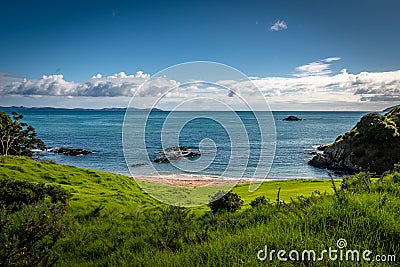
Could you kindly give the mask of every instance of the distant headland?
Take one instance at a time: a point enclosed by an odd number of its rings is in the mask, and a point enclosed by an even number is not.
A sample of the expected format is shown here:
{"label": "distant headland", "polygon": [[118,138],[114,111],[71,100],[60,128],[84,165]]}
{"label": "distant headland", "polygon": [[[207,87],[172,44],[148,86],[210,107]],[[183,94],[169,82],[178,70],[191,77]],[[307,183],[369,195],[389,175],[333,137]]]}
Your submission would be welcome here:
{"label": "distant headland", "polygon": [[[66,108],[46,107],[34,107],[16,106],[12,106],[6,107],[0,106],[0,109],[4,111],[21,111],[28,110],[49,111],[57,110],[62,111],[125,111],[128,109],[126,108],[119,108],[115,107],[109,108],[101,108],[97,109],[93,108]],[[129,107],[128,110],[133,111],[153,111],[158,112],[158,111],[162,112],[163,110],[162,109],[154,108],[147,108],[141,109]]]}

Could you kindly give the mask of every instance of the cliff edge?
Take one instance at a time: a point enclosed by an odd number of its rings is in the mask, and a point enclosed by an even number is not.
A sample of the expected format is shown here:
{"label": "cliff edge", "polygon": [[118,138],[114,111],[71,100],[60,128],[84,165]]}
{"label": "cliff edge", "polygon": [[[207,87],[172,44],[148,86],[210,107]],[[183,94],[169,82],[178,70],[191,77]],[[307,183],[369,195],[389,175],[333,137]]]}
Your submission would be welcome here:
{"label": "cliff edge", "polygon": [[319,168],[326,168],[332,170],[341,171],[349,173],[353,173],[361,171],[367,171],[372,173],[381,174],[385,171],[393,168],[393,165],[400,162],[400,106],[396,106],[384,115],[377,113],[371,113],[363,116],[353,129],[337,138],[335,142],[325,147],[324,151],[315,155],[307,164]]}

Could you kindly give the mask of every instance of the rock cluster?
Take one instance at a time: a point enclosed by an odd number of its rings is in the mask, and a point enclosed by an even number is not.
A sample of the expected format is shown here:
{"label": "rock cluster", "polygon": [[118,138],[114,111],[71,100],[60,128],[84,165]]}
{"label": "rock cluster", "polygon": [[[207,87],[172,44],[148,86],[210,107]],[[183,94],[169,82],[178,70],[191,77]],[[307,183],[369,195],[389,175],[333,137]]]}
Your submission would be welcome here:
{"label": "rock cluster", "polygon": [[69,156],[78,156],[90,154],[93,152],[88,150],[82,149],[69,148],[61,147],[55,147],[47,149],[48,152],[51,152],[59,154],[63,154]]}
{"label": "rock cluster", "polygon": [[178,147],[170,147],[163,150],[159,152],[158,153],[155,157],[153,161],[153,162],[160,163],[164,163],[181,159],[182,158],[188,158],[197,157],[201,156],[201,155],[200,151],[194,150],[190,148],[182,146]]}
{"label": "rock cluster", "polygon": [[288,117],[283,119],[283,121],[299,121],[303,120],[295,116],[291,115],[292,116],[288,116]]}

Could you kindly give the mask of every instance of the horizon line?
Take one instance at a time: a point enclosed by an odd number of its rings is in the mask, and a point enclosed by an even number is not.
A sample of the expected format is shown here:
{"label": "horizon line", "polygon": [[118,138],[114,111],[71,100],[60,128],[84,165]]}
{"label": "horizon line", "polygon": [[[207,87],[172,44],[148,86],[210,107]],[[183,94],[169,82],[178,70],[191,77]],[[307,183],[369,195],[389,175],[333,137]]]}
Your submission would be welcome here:
{"label": "horizon line", "polygon": [[[77,110],[100,111],[120,111],[124,110],[129,109],[140,111],[146,111],[153,110],[161,112],[170,112],[174,110],[165,110],[158,108],[145,108],[123,107],[110,107],[96,108],[92,108],[70,107],[72,108],[64,107],[38,106],[0,106],[0,109],[54,109],[73,110]],[[396,106],[393,106],[380,111],[368,110],[342,110],[344,109],[338,110],[285,110],[281,109],[277,110],[233,110],[231,111],[238,112],[269,112],[267,111],[274,112],[383,112]],[[226,112],[231,110],[178,110],[174,112]]]}

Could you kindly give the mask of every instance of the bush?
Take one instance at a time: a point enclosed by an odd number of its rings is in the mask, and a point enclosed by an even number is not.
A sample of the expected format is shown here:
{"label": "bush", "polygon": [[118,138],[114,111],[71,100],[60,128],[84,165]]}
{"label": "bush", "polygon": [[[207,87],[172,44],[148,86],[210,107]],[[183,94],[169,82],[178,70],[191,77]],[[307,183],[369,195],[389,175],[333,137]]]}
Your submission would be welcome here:
{"label": "bush", "polygon": [[238,194],[230,192],[218,191],[214,196],[210,196],[210,202],[208,205],[213,213],[221,210],[224,210],[230,212],[234,212],[242,208],[243,201]]}
{"label": "bush", "polygon": [[174,206],[170,206],[162,210],[161,216],[158,221],[156,231],[158,242],[160,246],[169,249],[174,250],[180,247],[184,243],[190,241],[190,232],[193,221],[193,215],[189,209],[181,207]]}
{"label": "bush", "polygon": [[69,195],[66,191],[59,186],[51,185],[46,185],[42,183],[35,184],[27,181],[19,180],[15,180],[5,179],[0,181],[0,205],[4,205],[8,209],[12,211],[17,211],[25,204],[27,205],[36,203],[45,198],[49,198],[52,203],[60,202],[65,204]]}
{"label": "bush", "polygon": [[57,261],[57,257],[52,251],[52,249],[59,238],[64,228],[64,224],[61,222],[61,218],[65,212],[65,206],[59,203],[57,204],[48,203],[41,201],[35,205],[23,205],[19,211],[15,212],[11,212],[2,206],[0,213],[0,266],[48,266],[52,265]]}
{"label": "bush", "polygon": [[368,173],[361,172],[351,177],[351,176],[343,178],[341,186],[341,190],[345,191],[356,192],[365,192],[370,191],[371,181],[371,177],[369,173]]}
{"label": "bush", "polygon": [[253,209],[254,208],[259,206],[268,204],[269,200],[266,199],[265,196],[260,196],[258,197],[251,202],[250,205]]}
{"label": "bush", "polygon": [[46,186],[43,184],[34,184],[26,181],[4,180],[0,180],[0,266],[48,266],[52,265],[57,261],[57,257],[52,251],[52,249],[62,233],[64,226],[61,219],[67,208],[66,204],[68,195],[61,187],[55,186]]}

